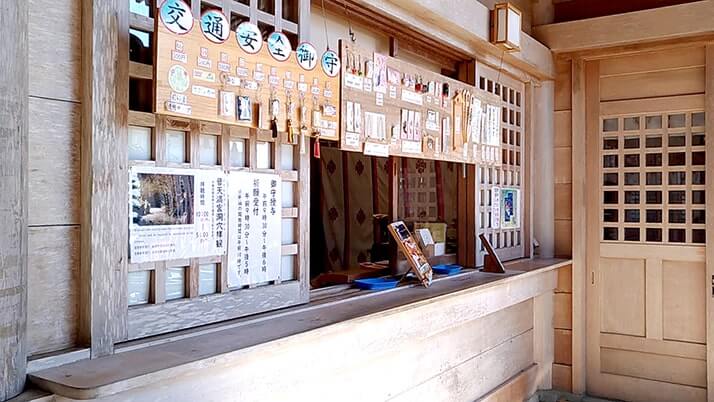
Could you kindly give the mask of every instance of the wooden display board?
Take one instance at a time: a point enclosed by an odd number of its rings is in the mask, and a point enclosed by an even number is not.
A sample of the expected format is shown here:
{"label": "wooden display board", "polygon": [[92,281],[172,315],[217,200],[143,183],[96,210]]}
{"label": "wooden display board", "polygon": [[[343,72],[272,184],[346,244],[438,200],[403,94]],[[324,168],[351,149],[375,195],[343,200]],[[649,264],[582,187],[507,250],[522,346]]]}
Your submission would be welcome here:
{"label": "wooden display board", "polygon": [[[288,108],[296,139],[301,127],[311,136],[319,132],[322,139],[339,140],[340,92],[340,74],[330,78],[321,68],[319,53],[313,70],[306,70],[299,65],[294,49],[285,61],[279,61],[271,55],[265,41],[257,53],[249,54],[238,45],[235,32],[230,32],[225,43],[214,43],[206,38],[200,28],[200,20],[194,20],[193,28],[181,36],[169,30],[160,18],[156,18],[154,79],[155,85],[155,113],[193,119],[269,130],[271,115],[269,109],[272,99],[278,99],[277,127],[279,132],[287,132]],[[237,111],[238,97],[250,98],[251,119],[244,121],[238,120],[237,112],[230,116],[221,115],[221,96],[233,97],[233,109]],[[186,75],[185,90],[180,92],[171,88],[169,76],[176,73]],[[313,111],[321,112],[316,120],[313,115]],[[330,111],[329,115],[323,112],[327,107]]]}
{"label": "wooden display board", "polygon": [[[398,156],[468,163],[500,163],[500,108],[491,107],[492,112],[498,110],[498,115],[486,120],[487,105],[496,103],[491,95],[479,90],[475,87],[413,65],[389,56],[368,52],[352,44],[340,41],[340,55],[342,67],[341,149],[379,156]],[[471,121],[467,121],[474,106],[481,107],[483,114]],[[384,119],[384,131],[372,129],[374,119]],[[484,129],[488,123],[493,128],[487,144]],[[408,134],[410,124],[414,126]]]}

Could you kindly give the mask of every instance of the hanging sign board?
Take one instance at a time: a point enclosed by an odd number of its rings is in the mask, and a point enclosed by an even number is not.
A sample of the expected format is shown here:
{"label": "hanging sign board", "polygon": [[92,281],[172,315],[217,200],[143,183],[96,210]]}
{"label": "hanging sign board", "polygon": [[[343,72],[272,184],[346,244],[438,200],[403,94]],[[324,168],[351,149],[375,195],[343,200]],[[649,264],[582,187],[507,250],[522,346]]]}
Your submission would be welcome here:
{"label": "hanging sign board", "polygon": [[425,288],[431,286],[433,274],[431,266],[419,247],[416,241],[406,226],[401,220],[388,225],[388,230],[395,240],[398,246],[409,262],[411,269]]}
{"label": "hanging sign board", "polygon": [[183,0],[165,0],[160,6],[155,28],[155,87],[154,112],[159,114],[289,133],[289,138],[296,142],[292,134],[297,132],[330,140],[339,140],[340,92],[340,60],[333,51],[326,51],[320,55],[312,44],[304,41],[293,50],[290,40],[284,33],[274,32],[263,41],[262,33],[257,26],[248,22],[241,23],[233,32],[227,17],[218,9],[207,10],[196,20],[189,7]]}
{"label": "hanging sign board", "polygon": [[281,220],[282,216],[281,183],[279,175],[247,172],[230,172],[228,176],[229,186],[229,222],[231,229],[229,233],[228,266],[228,286],[233,288],[279,280],[281,272]]}
{"label": "hanging sign board", "polygon": [[179,169],[148,167],[131,167],[129,171],[129,255],[132,263],[211,256],[225,254],[227,222],[227,205],[226,182],[223,172],[206,170]]}

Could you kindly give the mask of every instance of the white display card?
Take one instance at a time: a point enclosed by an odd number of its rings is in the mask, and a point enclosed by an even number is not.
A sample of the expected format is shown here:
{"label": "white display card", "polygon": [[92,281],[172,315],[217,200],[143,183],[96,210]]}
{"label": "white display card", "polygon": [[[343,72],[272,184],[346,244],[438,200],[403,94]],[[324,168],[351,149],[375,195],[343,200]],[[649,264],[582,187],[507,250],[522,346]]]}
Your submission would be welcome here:
{"label": "white display card", "polygon": [[491,227],[494,229],[499,229],[501,221],[501,189],[498,187],[493,187],[491,190]]}
{"label": "white display card", "polygon": [[282,217],[281,182],[279,175],[274,174],[232,171],[228,175],[229,189],[228,193],[230,210],[229,219],[230,229],[228,239],[228,286],[232,288],[268,282],[280,279],[281,271],[281,221]]}

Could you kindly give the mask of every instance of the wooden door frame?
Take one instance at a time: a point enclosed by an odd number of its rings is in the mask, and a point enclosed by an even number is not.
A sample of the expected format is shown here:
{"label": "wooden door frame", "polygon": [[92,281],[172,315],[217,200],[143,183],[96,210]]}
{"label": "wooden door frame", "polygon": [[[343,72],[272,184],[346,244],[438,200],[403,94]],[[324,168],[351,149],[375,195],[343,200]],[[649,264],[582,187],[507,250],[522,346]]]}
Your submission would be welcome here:
{"label": "wooden door frame", "polygon": [[[588,253],[588,249],[597,250],[599,238],[599,211],[596,204],[598,199],[586,183],[596,183],[598,179],[598,158],[587,152],[590,141],[597,141],[599,137],[599,60],[608,52],[598,51],[589,58],[580,54],[572,59],[572,164],[573,180],[572,209],[586,207],[586,214],[573,215],[572,247],[573,267],[572,273],[573,289],[572,312],[573,329],[572,334],[572,390],[576,393],[585,393],[594,379],[588,378],[587,373],[595,369],[599,362],[588,360],[587,355],[593,356],[592,348],[599,347],[599,339],[588,339],[587,333],[592,324],[588,318],[592,308],[599,309],[593,284],[594,272],[593,268],[597,262],[597,253]],[[714,236],[707,236],[706,245],[706,285],[707,349],[707,367],[714,367]],[[708,128],[714,127],[714,44],[710,43],[705,46],[706,58],[706,87],[705,91],[706,129],[706,153],[714,156],[714,131]],[[707,401],[714,401],[714,370],[707,370]],[[714,205],[714,180],[706,180],[706,205]],[[706,215],[706,231],[714,234],[714,209],[708,208]],[[714,178],[714,158],[707,158],[705,169],[709,178]],[[653,45],[653,49],[660,50],[661,46]]]}
{"label": "wooden door frame", "polygon": [[[712,156],[714,152],[714,111],[714,44],[708,44],[705,48],[705,110],[706,114],[705,131],[706,154],[707,154],[705,169],[706,180],[705,184],[706,198],[706,206],[714,205],[714,160]],[[705,257],[706,270],[705,283],[707,299],[706,306],[706,315],[707,321],[706,330],[707,352],[707,368],[714,367],[714,236],[707,234]],[[714,370],[707,369],[707,397],[709,401],[714,401]],[[709,234],[714,233],[714,208],[706,208],[706,230]]]}
{"label": "wooden door frame", "polygon": [[599,61],[588,61],[584,63],[585,123],[585,158],[586,162],[585,177],[586,184],[585,195],[586,204],[585,223],[586,230],[585,249],[584,286],[585,302],[583,309],[585,325],[583,329],[585,333],[585,379],[586,389],[595,388],[596,379],[586,373],[600,372],[600,361],[587,358],[594,356],[599,356],[600,341],[599,337],[593,338],[586,335],[595,333],[594,327],[598,328],[597,333],[599,333],[599,319],[592,319],[600,315],[600,296],[595,285],[596,269],[599,263],[599,246],[600,242],[599,227],[599,180],[599,148],[600,114]]}

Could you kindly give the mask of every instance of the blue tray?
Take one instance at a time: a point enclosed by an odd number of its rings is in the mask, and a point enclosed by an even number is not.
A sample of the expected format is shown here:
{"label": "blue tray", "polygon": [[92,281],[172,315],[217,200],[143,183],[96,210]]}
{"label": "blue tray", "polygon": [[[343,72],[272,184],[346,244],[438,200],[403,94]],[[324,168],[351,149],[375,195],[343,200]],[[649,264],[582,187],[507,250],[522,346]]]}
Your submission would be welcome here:
{"label": "blue tray", "polygon": [[395,279],[387,278],[369,278],[365,279],[359,279],[354,281],[354,283],[358,288],[368,290],[382,290],[391,289],[396,287],[399,281]]}
{"label": "blue tray", "polygon": [[441,265],[436,265],[432,267],[433,272],[437,274],[444,275],[453,275],[458,273],[462,270],[462,266],[455,264],[439,264]]}

